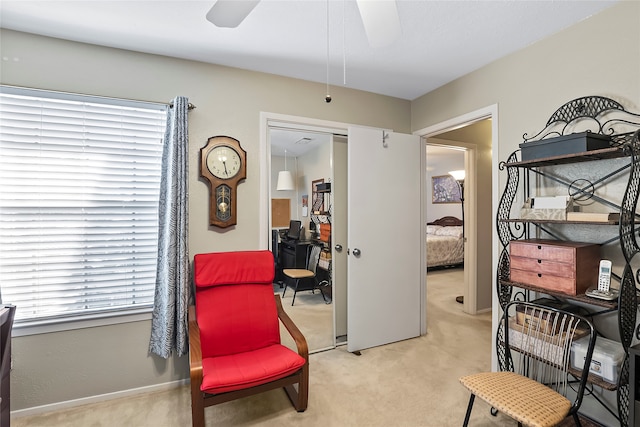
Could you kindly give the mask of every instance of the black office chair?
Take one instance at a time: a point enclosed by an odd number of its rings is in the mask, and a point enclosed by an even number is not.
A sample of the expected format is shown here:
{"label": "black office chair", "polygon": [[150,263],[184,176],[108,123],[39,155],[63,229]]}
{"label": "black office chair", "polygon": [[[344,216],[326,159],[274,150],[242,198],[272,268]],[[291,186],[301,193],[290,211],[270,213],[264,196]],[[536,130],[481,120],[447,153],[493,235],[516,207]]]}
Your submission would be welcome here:
{"label": "black office chair", "polygon": [[[307,249],[306,264],[306,269],[283,269],[283,273],[285,277],[285,285],[282,297],[284,297],[288,286],[292,287],[293,287],[294,293],[291,306],[293,306],[297,292],[302,291],[314,291],[318,286],[316,275],[316,271],[322,247],[322,245],[310,244]],[[321,293],[326,302],[325,295],[321,292]],[[290,282],[294,282],[292,286],[290,284]]]}

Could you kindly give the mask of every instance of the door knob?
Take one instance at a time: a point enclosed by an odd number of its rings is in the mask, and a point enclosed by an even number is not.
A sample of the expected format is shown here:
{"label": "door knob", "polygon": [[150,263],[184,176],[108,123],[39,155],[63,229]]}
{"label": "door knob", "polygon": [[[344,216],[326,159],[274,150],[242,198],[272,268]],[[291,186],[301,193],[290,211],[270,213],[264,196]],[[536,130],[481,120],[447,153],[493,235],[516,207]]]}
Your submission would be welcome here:
{"label": "door knob", "polygon": [[354,256],[359,257],[361,255],[361,251],[357,248],[356,247],[353,251]]}
{"label": "door knob", "polygon": [[343,248],[342,245],[338,244],[335,245],[335,250],[339,252],[341,252]]}

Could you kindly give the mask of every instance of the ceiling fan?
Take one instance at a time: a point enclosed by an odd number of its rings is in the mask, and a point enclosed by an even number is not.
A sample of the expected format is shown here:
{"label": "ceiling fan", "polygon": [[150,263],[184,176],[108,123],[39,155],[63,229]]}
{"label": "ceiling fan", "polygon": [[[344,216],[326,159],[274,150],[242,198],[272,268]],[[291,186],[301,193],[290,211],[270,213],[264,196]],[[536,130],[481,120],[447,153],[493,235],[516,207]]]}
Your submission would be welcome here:
{"label": "ceiling fan", "polygon": [[[356,0],[365,29],[369,43],[371,47],[382,47],[387,46],[394,42],[401,34],[401,27],[395,0]],[[260,0],[217,0],[207,14],[206,19],[218,27],[233,28],[237,27],[251,12],[260,2]]]}

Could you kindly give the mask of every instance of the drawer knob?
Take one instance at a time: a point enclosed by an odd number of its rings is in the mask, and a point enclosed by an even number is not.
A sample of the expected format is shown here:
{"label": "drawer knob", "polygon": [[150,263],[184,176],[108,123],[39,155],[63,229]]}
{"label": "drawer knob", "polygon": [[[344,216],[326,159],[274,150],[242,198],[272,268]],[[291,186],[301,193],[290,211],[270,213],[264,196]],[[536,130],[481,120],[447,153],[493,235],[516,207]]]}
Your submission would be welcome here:
{"label": "drawer knob", "polygon": [[539,264],[542,263],[542,260],[538,259],[537,261]]}
{"label": "drawer knob", "polygon": [[539,245],[537,246],[538,250],[541,250],[542,248],[543,247]]}
{"label": "drawer knob", "polygon": [[542,276],[542,275],[543,274],[539,273],[537,274],[540,279]]}

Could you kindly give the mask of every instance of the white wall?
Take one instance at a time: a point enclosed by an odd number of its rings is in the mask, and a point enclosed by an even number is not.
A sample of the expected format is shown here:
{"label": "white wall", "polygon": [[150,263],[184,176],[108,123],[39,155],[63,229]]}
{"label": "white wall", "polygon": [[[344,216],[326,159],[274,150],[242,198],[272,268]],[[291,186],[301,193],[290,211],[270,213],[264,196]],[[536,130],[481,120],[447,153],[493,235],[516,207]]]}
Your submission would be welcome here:
{"label": "white wall", "polygon": [[[299,180],[300,186],[303,190],[300,192],[297,203],[300,204],[300,198],[302,194],[307,194],[309,198],[309,215],[301,218],[305,228],[306,236],[309,237],[309,223],[311,219],[312,189],[312,182],[316,180],[322,179],[326,182],[330,182],[331,172],[331,147],[329,142],[320,145],[314,150],[307,153],[299,157]],[[325,198],[325,205],[331,200],[328,194]]]}

